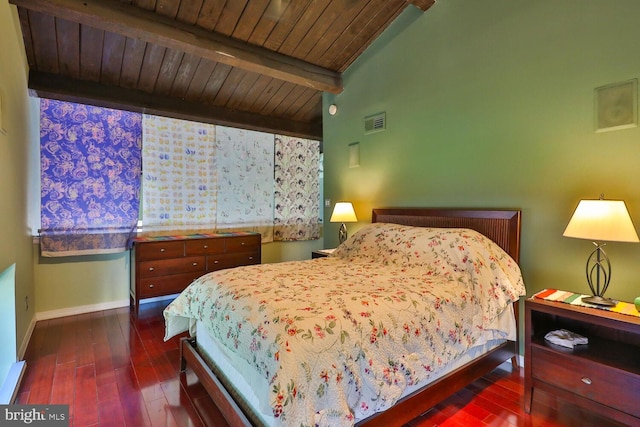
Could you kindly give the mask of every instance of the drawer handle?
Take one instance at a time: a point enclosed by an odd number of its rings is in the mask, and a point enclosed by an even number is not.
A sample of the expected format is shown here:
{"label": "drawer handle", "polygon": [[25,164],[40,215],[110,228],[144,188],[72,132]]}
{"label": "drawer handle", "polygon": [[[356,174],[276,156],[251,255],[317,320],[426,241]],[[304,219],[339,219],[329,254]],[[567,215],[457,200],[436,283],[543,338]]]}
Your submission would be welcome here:
{"label": "drawer handle", "polygon": [[592,384],[592,380],[590,378],[586,377],[582,377],[581,380],[583,383],[587,385],[591,385]]}
{"label": "drawer handle", "polygon": [[161,248],[160,251],[161,252],[165,252],[165,248]]}
{"label": "drawer handle", "polygon": [[155,287],[155,285],[154,284],[150,284],[149,287],[151,289]]}
{"label": "drawer handle", "polygon": [[214,264],[218,264],[219,262],[220,261],[216,260],[215,259]]}
{"label": "drawer handle", "polygon": [[194,263],[191,265],[196,266],[199,264],[197,262],[192,262]]}
{"label": "drawer handle", "polygon": [[208,248],[208,245],[204,245],[203,248],[206,249]]}
{"label": "drawer handle", "polygon": [[242,242],[240,243],[242,247],[243,246],[245,245],[245,242]]}
{"label": "drawer handle", "polygon": [[156,269],[154,267],[150,267],[149,270],[149,271],[153,271]]}
{"label": "drawer handle", "polygon": [[253,256],[251,256],[250,255],[249,260],[253,260]]}

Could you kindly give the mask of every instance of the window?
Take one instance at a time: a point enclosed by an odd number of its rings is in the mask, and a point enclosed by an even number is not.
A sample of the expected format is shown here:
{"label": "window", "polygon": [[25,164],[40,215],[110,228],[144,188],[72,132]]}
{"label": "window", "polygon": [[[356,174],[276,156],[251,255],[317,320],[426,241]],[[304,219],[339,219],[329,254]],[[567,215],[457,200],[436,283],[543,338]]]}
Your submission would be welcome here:
{"label": "window", "polygon": [[124,250],[129,236],[137,221],[139,204],[142,132],[142,123],[140,114],[45,99],[40,101],[41,195],[41,250],[43,255],[55,256],[118,252]]}
{"label": "window", "polygon": [[[139,212],[142,212],[143,231],[151,233],[190,233],[239,230],[259,231],[264,241],[318,239],[320,232],[320,149],[317,141],[146,115],[43,99],[41,103],[41,155],[42,167],[41,232],[42,254],[54,256],[123,251],[131,231],[137,227]],[[141,190],[144,195],[141,210],[139,195]]]}

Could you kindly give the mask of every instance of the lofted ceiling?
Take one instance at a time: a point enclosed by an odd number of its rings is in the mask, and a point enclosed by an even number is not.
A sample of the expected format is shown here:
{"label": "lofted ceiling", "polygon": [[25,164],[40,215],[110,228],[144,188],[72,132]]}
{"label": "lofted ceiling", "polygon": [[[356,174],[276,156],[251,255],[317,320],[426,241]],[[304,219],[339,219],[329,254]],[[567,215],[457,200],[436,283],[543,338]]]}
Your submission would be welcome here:
{"label": "lofted ceiling", "polygon": [[276,133],[322,140],[322,92],[339,93],[343,90],[341,74],[406,7],[417,7],[425,12],[436,0],[8,0],[17,7],[29,66],[29,90],[36,96]]}

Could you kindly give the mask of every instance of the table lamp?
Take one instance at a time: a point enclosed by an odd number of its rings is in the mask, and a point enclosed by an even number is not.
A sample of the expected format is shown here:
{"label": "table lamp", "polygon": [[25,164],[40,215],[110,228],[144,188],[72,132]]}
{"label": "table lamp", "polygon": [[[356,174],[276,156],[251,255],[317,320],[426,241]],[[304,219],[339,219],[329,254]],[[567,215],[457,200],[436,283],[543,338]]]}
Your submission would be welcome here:
{"label": "table lamp", "polygon": [[347,238],[347,231],[345,223],[348,222],[357,222],[357,218],[353,207],[351,202],[337,202],[334,207],[330,220],[330,222],[340,222],[342,223],[339,230],[339,240],[340,244],[344,242]]}
{"label": "table lamp", "polygon": [[615,242],[640,242],[627,209],[623,200],[604,200],[602,195],[599,200],[581,200],[578,205],[562,236],[568,237],[592,240],[595,248],[587,260],[586,269],[587,282],[592,293],[591,297],[582,298],[582,302],[603,306],[615,306],[616,304],[613,300],[603,297],[609,285],[611,277],[611,265],[608,257],[603,248],[607,244],[602,242],[610,241]]}

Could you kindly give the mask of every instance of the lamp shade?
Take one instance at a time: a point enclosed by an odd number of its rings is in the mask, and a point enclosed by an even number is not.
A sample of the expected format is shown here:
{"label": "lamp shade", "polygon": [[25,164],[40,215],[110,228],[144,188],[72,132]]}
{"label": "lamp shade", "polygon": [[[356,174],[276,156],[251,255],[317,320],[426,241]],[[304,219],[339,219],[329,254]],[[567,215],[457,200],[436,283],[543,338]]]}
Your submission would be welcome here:
{"label": "lamp shade", "polygon": [[357,218],[353,207],[351,202],[337,202],[334,207],[330,220],[330,222],[342,222],[340,223],[349,222],[357,222]]}
{"label": "lamp shade", "polygon": [[581,200],[578,205],[565,230],[563,236],[568,237],[586,239],[597,241],[632,242],[639,242],[639,239],[625,204],[623,200],[601,200]]}

